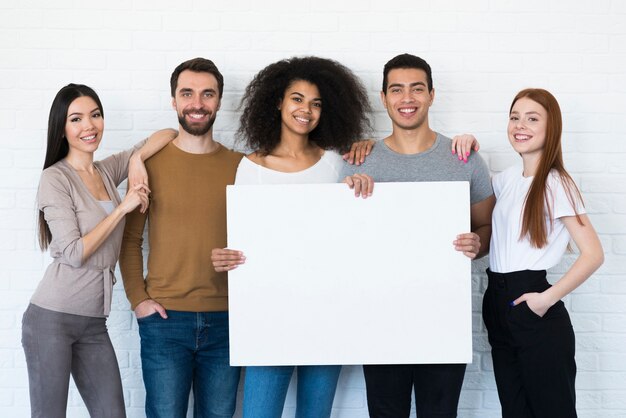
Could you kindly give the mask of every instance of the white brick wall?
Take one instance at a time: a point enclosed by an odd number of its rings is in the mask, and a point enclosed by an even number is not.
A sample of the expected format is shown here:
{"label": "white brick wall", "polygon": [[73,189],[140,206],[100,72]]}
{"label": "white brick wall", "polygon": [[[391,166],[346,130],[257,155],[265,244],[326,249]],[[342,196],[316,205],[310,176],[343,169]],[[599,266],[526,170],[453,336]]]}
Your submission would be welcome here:
{"label": "white brick wall", "polygon": [[[169,75],[177,63],[197,55],[212,58],[224,73],[226,81],[224,103],[216,124],[217,137],[230,145],[237,125],[236,105],[250,77],[269,62],[293,55],[314,54],[337,59],[356,70],[373,97],[377,135],[386,132],[390,125],[377,100],[383,63],[398,53],[410,52],[424,57],[433,67],[437,96],[431,118],[434,128],[446,134],[476,132],[492,171],[500,171],[518,159],[506,142],[505,131],[508,107],[514,94],[523,87],[540,86],[551,90],[559,99],[564,112],[564,146],[567,165],[584,192],[591,217],[599,232],[606,251],[606,264],[566,301],[577,333],[578,403],[581,418],[626,417],[626,199],[626,2],[619,0],[529,0],[525,1],[451,0],[400,2],[368,0],[299,2],[284,1],[187,1],[139,0],[84,2],[65,0],[0,0],[0,263],[4,272],[0,284],[0,417],[26,417],[29,413],[26,369],[20,342],[21,315],[49,259],[36,249],[34,197],[43,158],[47,115],[54,93],[67,82],[88,83],[100,93],[107,113],[107,133],[100,155],[126,147],[155,129],[174,125],[176,120],[169,106]],[[485,286],[484,260],[474,265],[474,361],[467,370],[459,416],[487,418],[500,416],[488,345],[480,315],[480,299]],[[119,358],[129,416],[142,417],[144,396],[139,363],[137,328],[120,285],[116,288],[109,326]],[[364,386],[360,367],[345,367],[335,401],[334,417],[354,418],[367,416]],[[69,417],[87,417],[78,392],[72,388],[69,404]],[[292,416],[294,397],[290,391],[285,416]],[[571,257],[550,276],[556,280]]]}

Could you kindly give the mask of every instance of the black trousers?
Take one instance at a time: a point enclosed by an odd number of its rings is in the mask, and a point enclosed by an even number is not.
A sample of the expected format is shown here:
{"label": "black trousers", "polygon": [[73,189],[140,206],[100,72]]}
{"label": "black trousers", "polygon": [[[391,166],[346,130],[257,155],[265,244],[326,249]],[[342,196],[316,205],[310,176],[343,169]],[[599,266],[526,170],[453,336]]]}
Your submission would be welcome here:
{"label": "black trousers", "polygon": [[528,270],[501,274],[487,270],[489,284],[483,299],[483,319],[487,328],[489,341],[491,345],[494,370],[503,418],[573,418],[577,416],[575,408],[575,386],[576,366],[574,358],[575,350],[575,339],[569,315],[562,301],[557,302],[542,318],[536,315],[525,302],[511,307],[510,303],[526,292],[542,292],[552,286],[546,281],[546,271],[532,271]]}
{"label": "black trousers", "polygon": [[368,408],[370,417],[377,418],[402,418],[409,417],[411,405],[411,396],[413,388],[415,393],[417,417],[422,418],[453,418],[457,416],[458,403],[466,367],[466,364],[421,364],[417,365],[363,365],[366,384]]}

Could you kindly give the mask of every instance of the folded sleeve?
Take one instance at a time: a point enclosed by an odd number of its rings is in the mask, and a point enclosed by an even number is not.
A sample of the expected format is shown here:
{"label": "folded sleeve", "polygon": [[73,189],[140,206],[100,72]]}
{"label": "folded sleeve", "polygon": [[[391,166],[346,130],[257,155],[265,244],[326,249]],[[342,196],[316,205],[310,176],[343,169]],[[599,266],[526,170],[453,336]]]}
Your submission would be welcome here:
{"label": "folded sleeve", "polygon": [[[577,192],[576,186],[573,182],[569,182],[560,178],[557,173],[551,172],[548,178],[547,186],[547,199],[552,211],[552,215],[553,219],[556,219],[569,216],[574,216],[577,214],[585,214],[586,212],[585,208]],[[565,186],[564,181],[568,183],[568,187]]]}
{"label": "folded sleeve", "polygon": [[83,260],[83,242],[80,232],[74,202],[72,198],[70,181],[61,172],[54,170],[45,170],[42,175],[37,196],[38,208],[43,212],[45,220],[52,234],[52,241],[50,245],[50,255],[54,258],[73,267],[81,267]]}
{"label": "folded sleeve", "polygon": [[147,139],[145,139],[135,144],[132,148],[113,154],[99,162],[102,168],[110,175],[116,186],[117,186],[128,177],[128,170],[130,158],[134,152],[138,150],[146,143]]}

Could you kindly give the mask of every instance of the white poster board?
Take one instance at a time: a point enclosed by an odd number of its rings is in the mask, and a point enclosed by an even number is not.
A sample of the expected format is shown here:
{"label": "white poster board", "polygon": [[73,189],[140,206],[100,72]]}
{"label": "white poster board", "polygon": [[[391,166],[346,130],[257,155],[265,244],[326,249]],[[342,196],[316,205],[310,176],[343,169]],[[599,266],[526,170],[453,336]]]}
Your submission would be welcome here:
{"label": "white poster board", "polygon": [[228,248],[242,250],[247,258],[246,263],[229,273],[230,359],[232,365],[400,364],[431,363],[472,363],[471,300],[471,260],[455,250],[452,243],[457,234],[470,231],[469,182],[423,182],[419,183],[376,183],[372,198],[356,198],[345,184],[229,186],[227,190]]}

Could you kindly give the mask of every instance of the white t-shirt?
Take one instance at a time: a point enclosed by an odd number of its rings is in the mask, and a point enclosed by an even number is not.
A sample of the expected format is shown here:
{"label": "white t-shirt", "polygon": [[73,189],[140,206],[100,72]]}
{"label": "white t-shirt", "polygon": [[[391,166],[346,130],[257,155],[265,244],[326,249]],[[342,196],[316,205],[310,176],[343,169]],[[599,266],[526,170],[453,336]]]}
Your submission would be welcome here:
{"label": "white t-shirt", "polygon": [[495,195],[497,200],[492,217],[492,232],[490,246],[490,269],[494,272],[505,273],[523,270],[546,270],[558,264],[565,251],[570,240],[570,236],[560,218],[586,213],[582,203],[574,196],[576,208],[572,207],[558,174],[553,171],[548,177],[548,188],[549,204],[552,209],[553,227],[550,229],[550,221],[546,216],[547,235],[547,245],[539,249],[532,246],[527,236],[520,240],[524,203],[532,181],[534,177],[522,177],[523,169],[522,165],[516,165],[494,176],[492,182]]}
{"label": "white t-shirt", "polygon": [[333,151],[326,150],[318,162],[306,169],[296,172],[282,172],[264,167],[253,162],[247,157],[242,158],[237,170],[235,181],[235,185],[276,184],[305,184],[338,183],[341,169],[344,162],[339,154]]}

